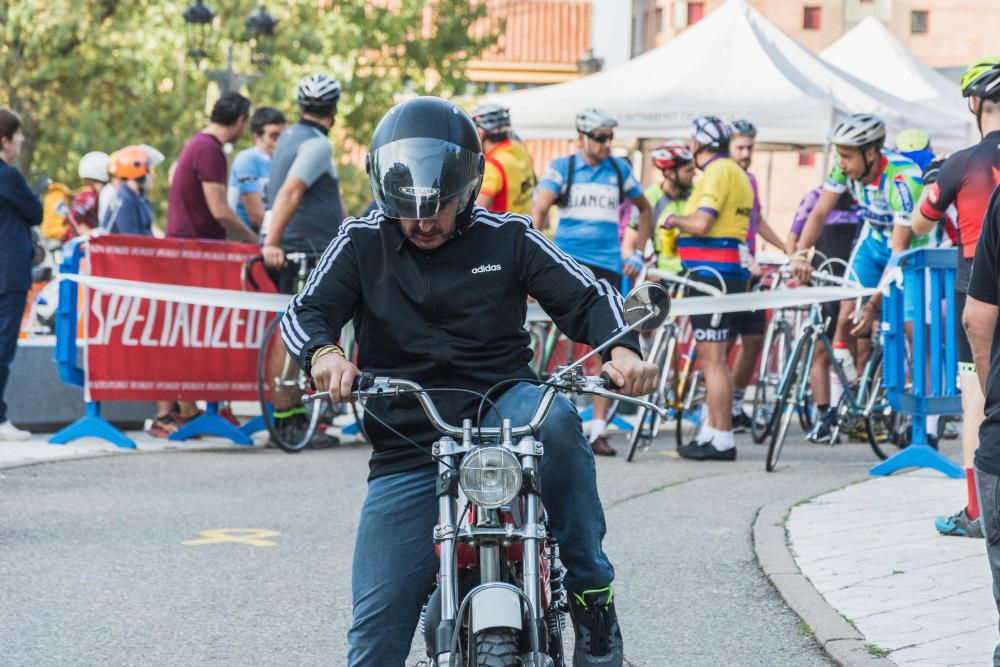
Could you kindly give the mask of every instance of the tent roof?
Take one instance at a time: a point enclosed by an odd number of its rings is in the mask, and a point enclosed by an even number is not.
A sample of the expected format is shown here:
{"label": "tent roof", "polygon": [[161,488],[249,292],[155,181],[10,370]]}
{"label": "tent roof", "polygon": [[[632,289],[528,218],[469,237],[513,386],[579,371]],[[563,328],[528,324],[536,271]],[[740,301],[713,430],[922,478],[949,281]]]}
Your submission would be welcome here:
{"label": "tent roof", "polygon": [[891,134],[904,127],[922,126],[941,138],[939,144],[964,143],[968,127],[956,117],[921,108],[880,91],[844,73],[801,46],[743,0],[731,0],[675,39],[618,67],[565,83],[493,96],[486,99],[509,106],[516,131],[524,138],[575,138],[574,115],[586,107],[600,107],[620,120],[617,134],[625,139],[687,137],[692,116],[709,113],[728,119],[747,118],[757,124],[761,143],[803,146],[822,145],[835,117],[862,111],[881,115],[887,122]]}
{"label": "tent roof", "polygon": [[820,57],[852,76],[868,84],[907,101],[918,102],[943,113],[952,113],[965,120],[971,118],[958,85],[925,64],[913,54],[879,21],[873,17],[867,17],[854,28],[820,53]]}

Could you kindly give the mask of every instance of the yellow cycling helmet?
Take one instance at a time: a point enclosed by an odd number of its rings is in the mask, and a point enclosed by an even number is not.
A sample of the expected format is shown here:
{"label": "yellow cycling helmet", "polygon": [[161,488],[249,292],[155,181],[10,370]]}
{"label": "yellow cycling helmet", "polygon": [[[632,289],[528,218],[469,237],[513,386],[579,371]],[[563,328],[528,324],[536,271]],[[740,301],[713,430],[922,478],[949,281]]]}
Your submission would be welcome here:
{"label": "yellow cycling helmet", "polygon": [[1000,99],[1000,55],[980,59],[970,65],[962,76],[961,85],[962,92],[964,97],[973,96],[990,99]]}
{"label": "yellow cycling helmet", "polygon": [[910,128],[902,130],[898,133],[895,139],[895,144],[897,151],[904,153],[919,151],[929,148],[930,143],[930,138],[927,132],[918,128]]}

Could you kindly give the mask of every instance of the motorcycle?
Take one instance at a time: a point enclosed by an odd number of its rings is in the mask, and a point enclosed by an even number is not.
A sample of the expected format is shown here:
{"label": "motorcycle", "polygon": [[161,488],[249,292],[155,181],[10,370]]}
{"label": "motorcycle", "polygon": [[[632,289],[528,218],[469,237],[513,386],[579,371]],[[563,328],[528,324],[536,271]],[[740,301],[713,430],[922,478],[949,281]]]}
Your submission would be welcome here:
{"label": "motorcycle", "polygon": [[[652,331],[659,327],[669,314],[670,297],[659,284],[646,283],[631,292],[625,302],[626,328],[582,358],[552,375],[529,423],[515,426],[506,418],[497,428],[475,428],[467,418],[460,427],[444,422],[428,394],[415,382],[363,373],[355,382],[353,394],[360,400],[403,393],[416,395],[430,422],[443,436],[431,447],[438,464],[437,489],[440,516],[433,536],[440,565],[436,586],[422,609],[419,628],[428,649],[424,667],[565,667],[562,634],[569,606],[567,593],[562,584],[564,571],[558,561],[558,545],[547,529],[547,520],[540,496],[540,461],[545,445],[534,438],[558,393],[573,393],[607,397],[645,407],[665,417],[660,406],[611,391],[612,383],[606,373],[597,378],[583,375],[582,364],[633,330]],[[303,398],[312,401],[326,393]]]}

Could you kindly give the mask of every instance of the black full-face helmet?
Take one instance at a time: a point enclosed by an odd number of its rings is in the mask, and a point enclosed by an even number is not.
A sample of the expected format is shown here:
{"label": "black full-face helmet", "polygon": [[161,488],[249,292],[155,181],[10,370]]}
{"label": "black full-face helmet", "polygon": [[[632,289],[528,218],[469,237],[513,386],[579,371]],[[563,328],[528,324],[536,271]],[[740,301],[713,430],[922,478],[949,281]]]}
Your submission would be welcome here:
{"label": "black full-face helmet", "polygon": [[375,130],[366,160],[366,168],[375,199],[386,216],[395,219],[415,219],[435,217],[452,202],[458,203],[454,210],[460,215],[470,213],[481,186],[485,162],[477,128],[466,112],[451,102],[435,97],[418,97],[395,106],[381,120]]}

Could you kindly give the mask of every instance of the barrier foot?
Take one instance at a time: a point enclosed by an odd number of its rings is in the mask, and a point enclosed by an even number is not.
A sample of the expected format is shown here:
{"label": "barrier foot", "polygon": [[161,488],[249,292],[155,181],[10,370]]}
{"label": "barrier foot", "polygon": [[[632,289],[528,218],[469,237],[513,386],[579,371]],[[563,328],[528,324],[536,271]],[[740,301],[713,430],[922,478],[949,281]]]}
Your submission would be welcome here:
{"label": "barrier foot", "polygon": [[205,413],[193,420],[170,435],[168,440],[175,441],[181,441],[203,435],[217,436],[227,438],[239,445],[253,446],[253,440],[240,429],[218,415],[218,404],[214,402],[208,402]]}
{"label": "barrier foot", "polygon": [[88,402],[85,406],[85,415],[62,429],[49,438],[48,443],[58,445],[62,445],[79,438],[92,437],[105,440],[120,448],[129,449],[136,449],[135,443],[120,430],[100,416],[100,404],[96,402]]}
{"label": "barrier foot", "polygon": [[[267,430],[266,424],[263,416],[256,416],[244,424],[239,428],[240,432],[248,436],[252,435],[254,433]],[[271,410],[270,405],[267,409]]]}
{"label": "barrier foot", "polygon": [[965,471],[941,454],[935,449],[928,445],[912,444],[888,459],[870,469],[869,474],[879,476],[886,476],[905,468],[931,468],[940,472],[951,478],[960,479],[965,479]]}
{"label": "barrier foot", "polygon": [[360,424],[356,421],[340,429],[343,435],[356,435],[360,433]]}

